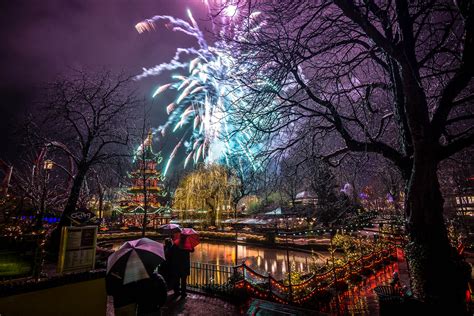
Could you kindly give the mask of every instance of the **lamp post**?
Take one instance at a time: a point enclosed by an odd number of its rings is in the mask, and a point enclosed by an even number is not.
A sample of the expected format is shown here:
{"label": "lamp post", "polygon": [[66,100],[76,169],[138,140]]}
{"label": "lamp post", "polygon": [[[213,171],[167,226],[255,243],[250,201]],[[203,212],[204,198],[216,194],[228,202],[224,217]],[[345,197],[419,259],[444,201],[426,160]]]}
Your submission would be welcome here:
{"label": "lamp post", "polygon": [[49,175],[54,166],[54,161],[48,159],[43,161],[43,168],[44,172],[42,178],[42,185],[40,199],[39,208],[36,219],[36,225],[35,225],[38,230],[42,228],[42,222],[44,214],[44,212],[46,208],[46,197],[48,192],[47,187],[49,180]]}

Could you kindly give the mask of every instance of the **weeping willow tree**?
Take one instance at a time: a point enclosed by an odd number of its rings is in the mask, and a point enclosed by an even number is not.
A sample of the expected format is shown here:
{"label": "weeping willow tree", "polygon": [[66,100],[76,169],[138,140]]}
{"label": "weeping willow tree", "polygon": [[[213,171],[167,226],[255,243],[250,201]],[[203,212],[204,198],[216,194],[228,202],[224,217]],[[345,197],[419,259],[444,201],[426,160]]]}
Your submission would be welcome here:
{"label": "weeping willow tree", "polygon": [[195,170],[182,179],[176,190],[173,205],[174,209],[179,210],[181,221],[193,218],[200,217],[199,214],[206,213],[206,222],[212,226],[220,225],[223,216],[229,216],[233,214],[232,205],[233,198],[237,193],[238,179],[224,166],[213,164],[208,165],[201,165]]}

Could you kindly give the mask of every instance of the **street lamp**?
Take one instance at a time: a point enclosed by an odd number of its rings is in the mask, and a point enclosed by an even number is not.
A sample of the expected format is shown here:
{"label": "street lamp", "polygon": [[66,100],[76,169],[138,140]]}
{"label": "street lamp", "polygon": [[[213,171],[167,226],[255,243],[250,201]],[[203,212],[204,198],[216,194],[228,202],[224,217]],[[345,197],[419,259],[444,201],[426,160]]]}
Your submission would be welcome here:
{"label": "street lamp", "polygon": [[53,161],[48,159],[44,161],[43,169],[47,171],[48,171],[52,170],[54,166],[54,162]]}

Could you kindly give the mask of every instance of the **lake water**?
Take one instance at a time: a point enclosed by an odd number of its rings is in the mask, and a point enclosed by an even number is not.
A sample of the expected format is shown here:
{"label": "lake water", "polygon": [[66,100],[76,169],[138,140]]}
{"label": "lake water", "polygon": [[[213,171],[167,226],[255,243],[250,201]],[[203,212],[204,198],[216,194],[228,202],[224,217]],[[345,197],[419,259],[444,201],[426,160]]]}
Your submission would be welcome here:
{"label": "lake water", "polygon": [[[244,262],[253,269],[260,273],[265,274],[270,271],[274,277],[278,279],[283,277],[288,272],[287,255],[286,250],[280,249],[274,249],[256,246],[244,245],[237,245],[238,264]],[[191,256],[191,260],[197,262],[213,263],[219,265],[235,265],[235,255],[236,249],[235,245],[210,242],[203,242],[197,246]],[[315,252],[311,253],[296,251],[289,251],[289,256],[291,269],[303,273],[308,273],[312,262],[320,264],[325,262],[329,255],[327,252]]]}
{"label": "lake water", "polygon": [[[286,250],[280,249],[274,249],[257,246],[243,245],[237,245],[238,264],[244,262],[253,269],[262,274],[272,273],[275,278],[279,279],[283,278],[288,271],[287,256]],[[206,241],[199,244],[191,255],[191,260],[195,262],[210,263],[218,265],[236,265],[235,255],[236,249],[235,244],[227,243],[210,242]],[[308,273],[312,263],[316,263],[320,264],[325,263],[329,255],[327,252],[315,252],[311,253],[296,251],[289,251],[290,264],[292,271],[297,271],[303,273]],[[123,241],[114,243],[113,248],[115,250],[119,248]]]}

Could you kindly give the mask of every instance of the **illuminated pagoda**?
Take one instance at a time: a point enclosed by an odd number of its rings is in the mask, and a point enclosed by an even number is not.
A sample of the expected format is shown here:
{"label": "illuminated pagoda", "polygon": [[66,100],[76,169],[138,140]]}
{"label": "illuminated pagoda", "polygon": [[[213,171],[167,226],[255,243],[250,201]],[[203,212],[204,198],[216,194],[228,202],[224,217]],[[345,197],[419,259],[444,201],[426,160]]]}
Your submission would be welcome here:
{"label": "illuminated pagoda", "polygon": [[120,199],[120,204],[117,210],[120,214],[122,218],[122,224],[127,227],[142,227],[146,207],[147,221],[147,227],[152,228],[156,228],[161,225],[169,223],[171,219],[171,212],[169,208],[164,205],[164,197],[167,195],[163,188],[162,182],[164,178],[159,170],[157,170],[157,166],[162,162],[162,156],[158,153],[154,153],[152,147],[153,136],[151,130],[142,144],[136,152],[133,160],[134,170],[128,176],[130,180],[130,185],[123,194],[123,198]]}

